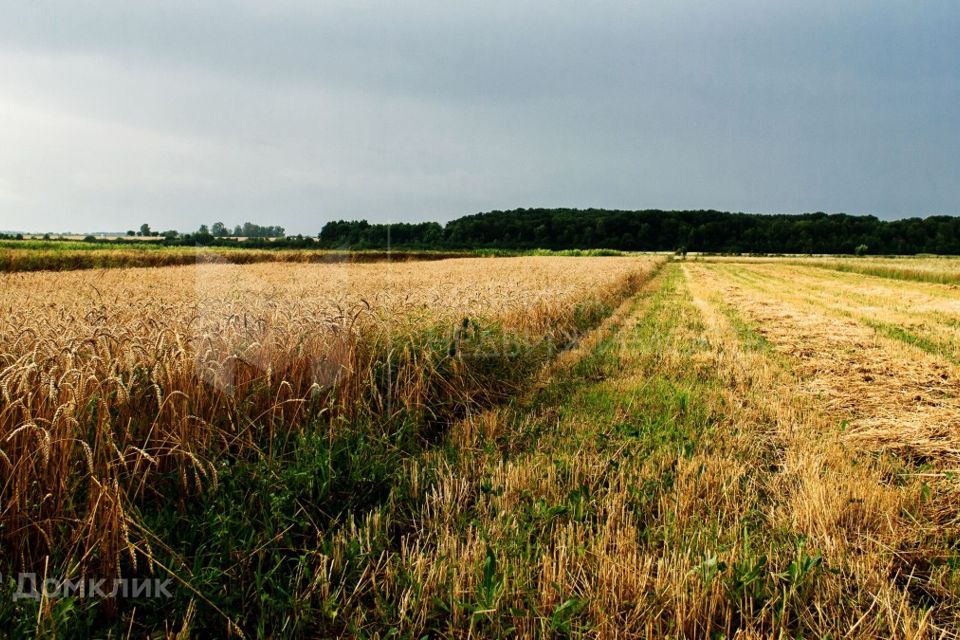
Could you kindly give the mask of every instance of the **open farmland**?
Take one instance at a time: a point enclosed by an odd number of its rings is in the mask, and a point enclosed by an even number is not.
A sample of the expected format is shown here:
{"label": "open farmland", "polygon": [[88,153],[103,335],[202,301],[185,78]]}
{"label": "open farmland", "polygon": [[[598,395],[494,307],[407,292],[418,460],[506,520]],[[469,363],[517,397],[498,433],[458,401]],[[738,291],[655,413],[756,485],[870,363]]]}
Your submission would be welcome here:
{"label": "open farmland", "polygon": [[397,264],[231,264],[2,275],[0,353],[3,570],[72,577],[160,576],[173,579],[171,599],[4,598],[0,616],[21,633],[61,636],[80,628],[140,636],[541,637],[956,637],[960,621],[960,521],[956,508],[960,444],[960,290],[942,282],[863,274],[865,266],[936,270],[937,260],[713,259],[674,261],[640,256],[485,258]]}

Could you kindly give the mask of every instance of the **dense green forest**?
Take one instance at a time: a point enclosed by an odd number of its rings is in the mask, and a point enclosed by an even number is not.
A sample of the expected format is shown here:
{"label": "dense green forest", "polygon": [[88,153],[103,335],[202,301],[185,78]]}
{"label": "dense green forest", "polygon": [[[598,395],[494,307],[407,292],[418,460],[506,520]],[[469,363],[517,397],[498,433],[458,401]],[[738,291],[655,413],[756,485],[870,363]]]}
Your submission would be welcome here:
{"label": "dense green forest", "polygon": [[884,221],[873,216],[815,213],[796,215],[777,215],[732,213],[709,210],[692,211],[571,209],[519,209],[467,215],[443,225],[434,222],[385,224],[371,224],[365,221],[339,221],[326,223],[318,237],[323,247],[471,249],[488,248],[519,250],[538,248],[551,249],[687,250],[691,251],[745,253],[779,253],[960,254],[960,218],[947,216]]}

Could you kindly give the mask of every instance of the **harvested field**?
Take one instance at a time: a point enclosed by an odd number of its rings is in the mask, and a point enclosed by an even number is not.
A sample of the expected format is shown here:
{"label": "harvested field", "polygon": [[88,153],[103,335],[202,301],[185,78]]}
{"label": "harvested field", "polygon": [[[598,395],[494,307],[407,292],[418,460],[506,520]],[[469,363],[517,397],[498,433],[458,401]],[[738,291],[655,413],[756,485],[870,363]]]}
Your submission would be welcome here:
{"label": "harvested field", "polygon": [[834,270],[895,279],[946,284],[960,283],[960,261],[955,257],[930,257],[870,258],[852,259],[831,259],[823,260],[821,266]]}
{"label": "harvested field", "polygon": [[885,335],[875,327],[895,326],[932,335],[946,327],[922,328],[931,311],[960,314],[960,296],[939,298],[914,285],[907,287],[899,283],[884,286],[869,281],[860,289],[845,281],[849,289],[836,283],[837,278],[800,268],[763,265],[739,273],[737,267],[697,269],[697,275],[721,292],[725,303],[742,313],[775,348],[797,360],[796,372],[807,381],[808,390],[823,400],[827,408],[850,422],[846,436],[864,446],[923,458],[934,456],[942,462],[960,464],[960,378],[952,345],[945,354],[928,353],[914,345]]}
{"label": "harvested field", "polygon": [[[865,636],[955,637],[958,611],[955,540],[960,532],[955,474],[960,464],[960,384],[955,351],[943,338],[936,343],[917,336],[953,330],[960,297],[952,287],[824,271],[807,265],[728,263],[687,266],[689,278],[710,293],[715,305],[755,335],[760,348],[769,352],[795,377],[796,402],[812,404],[826,420],[817,428],[799,432],[793,450],[787,445],[783,465],[785,473],[791,466],[802,484],[784,486],[785,496],[795,495],[789,519],[817,541],[850,568],[842,571],[858,586],[888,584],[891,610],[901,600],[895,618],[904,624],[911,616],[916,621],[900,629],[862,631]],[[854,589],[848,584],[836,596],[846,598]]]}
{"label": "harvested field", "polygon": [[705,256],[699,259],[714,263],[769,264],[777,264],[782,265],[787,263],[820,268],[843,272],[891,279],[942,284],[960,284],[960,259],[954,256],[922,256],[871,257],[808,256],[792,255],[782,257],[752,256]]}

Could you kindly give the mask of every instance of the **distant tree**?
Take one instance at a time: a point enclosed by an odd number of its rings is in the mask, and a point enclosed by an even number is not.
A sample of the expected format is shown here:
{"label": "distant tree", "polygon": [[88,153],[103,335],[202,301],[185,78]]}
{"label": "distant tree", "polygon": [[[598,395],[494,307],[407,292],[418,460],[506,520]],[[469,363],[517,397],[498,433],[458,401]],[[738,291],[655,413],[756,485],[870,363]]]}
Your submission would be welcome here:
{"label": "distant tree", "polygon": [[137,235],[137,232],[133,230],[128,230],[126,233],[126,235],[132,237]]}
{"label": "distant tree", "polygon": [[90,235],[86,235],[83,240],[85,242],[96,242],[97,240],[96,236]]}
{"label": "distant tree", "polygon": [[193,242],[200,245],[207,245],[212,244],[214,240],[214,236],[210,234],[208,227],[204,224],[202,224],[193,236]]}
{"label": "distant tree", "polygon": [[149,224],[145,223],[140,226],[140,230],[139,235],[144,237],[148,237],[152,235],[152,233]]}
{"label": "distant tree", "polygon": [[859,244],[855,249],[855,255],[859,256],[863,256],[867,253],[869,249],[868,245],[864,244]]}
{"label": "distant tree", "polygon": [[215,222],[211,227],[211,234],[216,237],[225,237],[229,235],[228,229],[226,227],[223,222]]}
{"label": "distant tree", "polygon": [[277,226],[263,226],[249,222],[245,222],[242,227],[237,227],[235,235],[250,238],[277,238],[284,237],[285,231],[283,227]]}
{"label": "distant tree", "polygon": [[177,239],[180,235],[178,231],[174,230],[168,230],[161,233],[161,236],[168,240],[173,240]]}

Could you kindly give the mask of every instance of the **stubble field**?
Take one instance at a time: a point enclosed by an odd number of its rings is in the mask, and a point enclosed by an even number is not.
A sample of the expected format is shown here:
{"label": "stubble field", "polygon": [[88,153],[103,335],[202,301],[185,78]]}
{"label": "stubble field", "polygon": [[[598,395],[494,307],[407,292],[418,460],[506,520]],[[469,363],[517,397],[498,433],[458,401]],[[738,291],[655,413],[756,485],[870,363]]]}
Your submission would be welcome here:
{"label": "stubble field", "polygon": [[[0,275],[0,451],[4,582],[0,614],[9,628],[30,635],[321,637],[956,637],[960,623],[957,480],[960,446],[960,302],[951,261],[939,259],[666,259],[639,256],[463,259],[401,264],[211,264],[176,267]],[[19,597],[17,571],[55,579],[155,576],[173,579],[170,598]]]}

